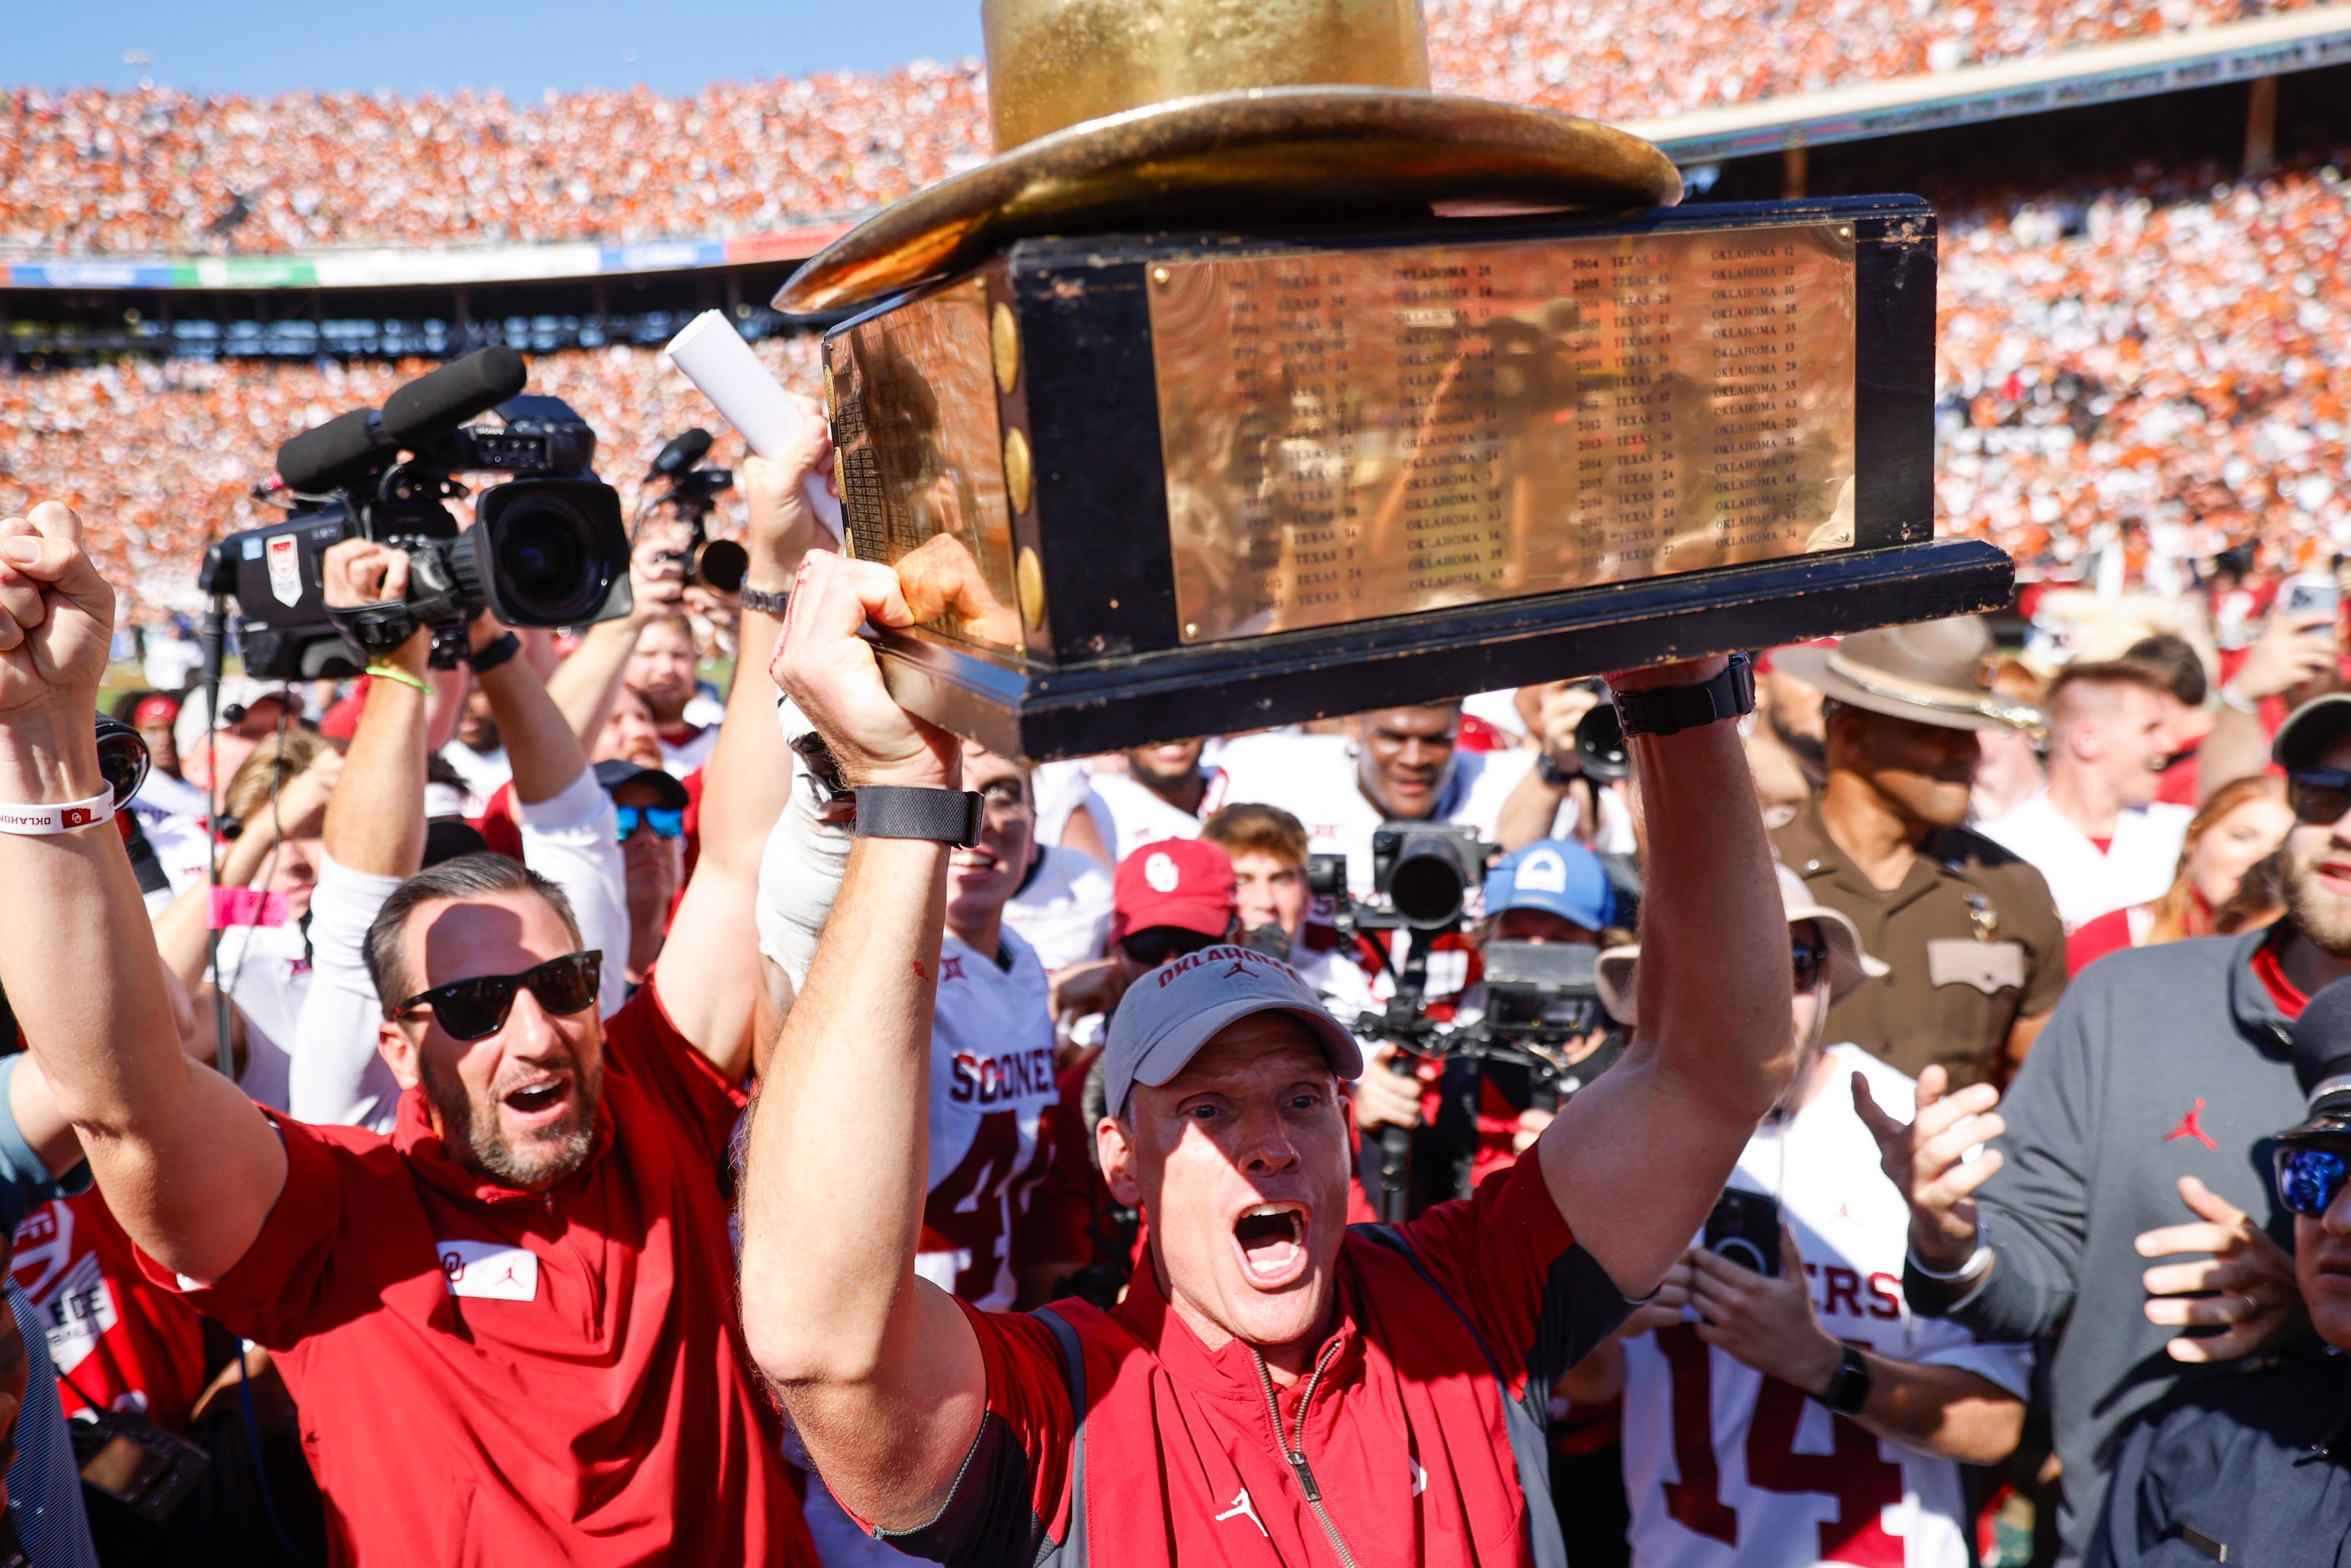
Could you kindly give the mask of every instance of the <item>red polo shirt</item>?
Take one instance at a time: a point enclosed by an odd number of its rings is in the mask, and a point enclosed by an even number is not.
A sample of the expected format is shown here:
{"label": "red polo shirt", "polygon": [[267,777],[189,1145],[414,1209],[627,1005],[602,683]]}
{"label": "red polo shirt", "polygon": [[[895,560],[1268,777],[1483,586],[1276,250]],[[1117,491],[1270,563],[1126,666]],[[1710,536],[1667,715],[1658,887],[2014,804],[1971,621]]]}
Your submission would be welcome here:
{"label": "red polo shirt", "polygon": [[[1437,1205],[1402,1228],[1421,1260],[1478,1330],[1478,1337],[1399,1254],[1360,1234],[1343,1241],[1336,1272],[1339,1323],[1316,1355],[1323,1373],[1280,1393],[1280,1421],[1290,1428],[1311,1385],[1301,1446],[1327,1513],[1355,1564],[1515,1564],[1525,1562],[1525,1510],[1498,1385],[1479,1337],[1520,1396],[1531,1372],[1544,1389],[1625,1318],[1631,1307],[1568,1231],[1531,1152],[1468,1198]],[[1211,1353],[1169,1308],[1146,1265],[1113,1312],[1057,1301],[1086,1347],[1087,1539],[1096,1559],[1131,1568],[1194,1564],[1331,1564],[1342,1560],[1297,1475],[1277,1449],[1265,1385],[1252,1348],[1237,1341]],[[892,1542],[904,1552],[958,1565],[1029,1563],[1042,1540],[1067,1540],[1072,1413],[1061,1351],[1047,1326],[1027,1314],[983,1313],[967,1305],[987,1367],[987,1414],[955,1492],[934,1524]]]}
{"label": "red polo shirt", "polygon": [[[722,1171],[742,1098],[674,1028],[650,983],[603,1025],[605,1082],[595,1151],[580,1175],[544,1195],[500,1187],[455,1163],[429,1127],[420,1091],[402,1098],[393,1136],[277,1118],[289,1158],[286,1186],[250,1250],[217,1285],[186,1292],[205,1314],[273,1349],[300,1412],[305,1451],[325,1495],[337,1563],[474,1565],[814,1563],[815,1559],[738,1327]],[[159,1283],[174,1276],[142,1257]]]}

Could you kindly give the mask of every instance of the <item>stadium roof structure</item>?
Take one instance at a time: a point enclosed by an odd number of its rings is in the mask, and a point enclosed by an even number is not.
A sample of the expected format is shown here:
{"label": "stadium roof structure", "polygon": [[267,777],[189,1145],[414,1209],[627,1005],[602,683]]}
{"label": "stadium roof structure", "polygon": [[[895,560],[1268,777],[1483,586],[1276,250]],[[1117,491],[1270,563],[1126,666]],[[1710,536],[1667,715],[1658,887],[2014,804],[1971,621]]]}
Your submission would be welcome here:
{"label": "stadium roof structure", "polygon": [[[1623,128],[1654,141],[1685,168],[1809,146],[1868,140],[2177,92],[2351,63],[2351,4],[2338,4],[2020,61],[1949,69],[1625,123]],[[0,288],[81,290],[306,290],[520,283],[706,269],[804,260],[852,226],[853,219],[836,219],[758,234],[718,238],[673,238],[619,245],[585,241],[504,246],[385,247],[272,255],[163,257],[37,256],[0,261]]]}

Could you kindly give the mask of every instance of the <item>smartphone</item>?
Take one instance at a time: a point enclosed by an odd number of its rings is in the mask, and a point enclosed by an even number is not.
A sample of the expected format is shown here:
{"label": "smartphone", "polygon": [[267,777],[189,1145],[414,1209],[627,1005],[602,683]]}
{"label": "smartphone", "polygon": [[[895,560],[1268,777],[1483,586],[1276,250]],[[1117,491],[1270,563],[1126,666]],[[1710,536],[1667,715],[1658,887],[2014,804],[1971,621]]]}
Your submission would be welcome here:
{"label": "smartphone", "polygon": [[1777,1278],[1781,1271],[1781,1220],[1778,1202],[1768,1195],[1735,1188],[1725,1188],[1706,1221],[1702,1243],[1705,1249],[1764,1276]]}
{"label": "smartphone", "polygon": [[2283,613],[2290,619],[2323,614],[2332,617],[2336,612],[2339,601],[2339,588],[2332,572],[2301,572],[2286,581],[2283,597]]}

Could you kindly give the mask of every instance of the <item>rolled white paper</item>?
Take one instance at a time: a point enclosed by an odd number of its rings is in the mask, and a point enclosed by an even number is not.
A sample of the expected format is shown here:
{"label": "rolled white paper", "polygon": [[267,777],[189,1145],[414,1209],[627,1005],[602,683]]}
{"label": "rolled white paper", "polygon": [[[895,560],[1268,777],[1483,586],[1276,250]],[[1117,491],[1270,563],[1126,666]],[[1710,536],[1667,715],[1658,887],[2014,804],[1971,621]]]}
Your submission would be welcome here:
{"label": "rolled white paper", "polygon": [[[771,462],[785,457],[798,435],[803,413],[722,313],[713,308],[699,315],[669,342],[664,352],[739,434],[754,453]],[[816,516],[839,545],[843,534],[840,503],[827,489],[822,476],[812,472],[804,479],[804,489]]]}

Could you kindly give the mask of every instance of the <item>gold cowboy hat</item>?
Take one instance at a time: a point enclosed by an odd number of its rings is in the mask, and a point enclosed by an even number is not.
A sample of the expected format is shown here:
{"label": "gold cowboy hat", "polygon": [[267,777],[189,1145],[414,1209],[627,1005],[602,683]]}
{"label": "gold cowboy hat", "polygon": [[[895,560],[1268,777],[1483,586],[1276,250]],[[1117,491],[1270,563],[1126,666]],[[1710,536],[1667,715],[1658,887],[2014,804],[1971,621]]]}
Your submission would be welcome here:
{"label": "gold cowboy hat", "polygon": [[994,159],[895,203],[801,266],[774,298],[777,308],[799,312],[841,308],[970,265],[1010,240],[1045,234],[1193,226],[1227,228],[1272,218],[1287,227],[1329,222],[1674,205],[1683,194],[1679,172],[1655,145],[1609,127],[1563,113],[1431,92],[1418,0],[983,0]]}
{"label": "gold cowboy hat", "polygon": [[1992,690],[1991,681],[1998,665],[1997,648],[1986,625],[1976,616],[1959,616],[1928,622],[1876,629],[1849,635],[1834,646],[1805,644],[1774,650],[1771,664],[1845,706],[1940,727],[1975,730],[1999,728],[2031,730],[2045,727],[2046,716],[2039,708]]}

